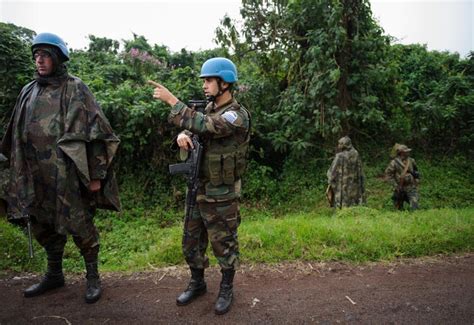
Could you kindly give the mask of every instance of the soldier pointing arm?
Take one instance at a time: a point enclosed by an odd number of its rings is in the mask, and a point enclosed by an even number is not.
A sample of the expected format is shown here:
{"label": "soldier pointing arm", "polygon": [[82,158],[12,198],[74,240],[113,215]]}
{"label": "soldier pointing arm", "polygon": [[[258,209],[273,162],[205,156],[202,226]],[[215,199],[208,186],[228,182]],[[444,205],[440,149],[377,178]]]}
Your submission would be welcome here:
{"label": "soldier pointing arm", "polygon": [[203,80],[203,90],[209,102],[204,113],[193,110],[180,101],[167,89],[161,84],[152,82],[155,88],[153,97],[173,106],[168,117],[169,122],[183,129],[177,139],[179,147],[186,150],[193,147],[190,135],[199,134],[203,144],[203,159],[199,176],[199,187],[197,197],[197,209],[193,210],[192,218],[186,222],[183,237],[183,252],[191,271],[191,279],[187,288],[177,299],[177,305],[185,305],[206,292],[206,284],[204,280],[204,269],[209,266],[208,258],[205,254],[209,240],[221,268],[222,278],[215,308],[216,314],[224,314],[229,310],[233,297],[233,280],[239,259],[239,247],[237,237],[237,230],[240,223],[239,203],[241,190],[241,178],[245,168],[247,151],[249,146],[250,116],[249,112],[233,98],[232,88],[237,79],[237,71],[235,65],[227,58],[212,58],[203,63],[200,76]]}

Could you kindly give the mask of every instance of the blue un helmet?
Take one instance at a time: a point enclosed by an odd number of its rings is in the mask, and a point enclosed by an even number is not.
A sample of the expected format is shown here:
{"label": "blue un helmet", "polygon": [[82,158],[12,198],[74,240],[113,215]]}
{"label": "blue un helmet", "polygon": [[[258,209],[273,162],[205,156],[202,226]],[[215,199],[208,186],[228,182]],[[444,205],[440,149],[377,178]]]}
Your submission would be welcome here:
{"label": "blue un helmet", "polygon": [[201,71],[200,78],[213,77],[219,77],[224,81],[228,83],[235,83],[238,79],[237,74],[237,70],[235,64],[230,60],[226,58],[220,57],[215,57],[217,58],[212,58],[206,61],[202,66]]}
{"label": "blue un helmet", "polygon": [[35,48],[36,47],[40,45],[50,45],[54,46],[60,50],[60,52],[63,56],[65,61],[69,60],[69,52],[67,48],[66,43],[58,36],[54,34],[50,33],[39,33],[33,40],[31,49],[32,49],[33,53]]}

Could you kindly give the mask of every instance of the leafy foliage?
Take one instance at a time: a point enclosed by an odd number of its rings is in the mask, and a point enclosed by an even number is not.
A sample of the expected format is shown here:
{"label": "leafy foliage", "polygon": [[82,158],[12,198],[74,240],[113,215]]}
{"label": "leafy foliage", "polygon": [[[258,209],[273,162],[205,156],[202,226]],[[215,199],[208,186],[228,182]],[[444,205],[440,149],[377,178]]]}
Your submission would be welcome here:
{"label": "leafy foliage", "polygon": [[396,70],[390,62],[389,38],[382,35],[382,31],[372,18],[368,1],[315,1],[311,0],[277,1],[244,0],[241,13],[244,19],[242,35],[246,41],[241,42],[235,27],[229,19],[224,19],[221,27],[217,31],[217,36],[222,45],[231,44],[235,49],[236,57],[241,57],[241,53],[247,50],[255,53],[261,76],[265,79],[274,80],[280,90],[270,109],[262,110],[266,120],[266,136],[277,151],[293,153],[298,156],[310,156],[315,154],[314,147],[348,133],[355,139],[361,135],[365,138],[369,127],[372,134],[382,133],[388,123],[386,113],[401,102],[395,82],[397,77]]}
{"label": "leafy foliage", "polygon": [[377,147],[403,142],[432,152],[448,147],[450,151],[460,151],[468,153],[472,145],[473,112],[472,55],[467,59],[460,59],[457,54],[430,52],[420,45],[390,45],[390,40],[372,17],[369,1],[325,0],[275,0],[271,1],[243,0],[241,11],[243,22],[234,21],[225,16],[216,32],[216,40],[223,46],[227,47],[247,74],[242,79],[251,87],[245,99],[252,97],[249,101],[256,115],[256,143],[266,147],[267,161],[283,163],[279,155],[308,158],[329,151],[339,136],[349,135],[356,144],[369,144]]}
{"label": "leafy foliage", "polygon": [[416,45],[402,46],[396,44],[393,48],[396,63],[399,67],[401,83],[403,89],[405,105],[402,112],[398,112],[398,119],[402,118],[406,125],[411,127],[405,131],[411,141],[431,152],[440,150],[445,153],[456,150],[473,153],[474,141],[474,58],[473,53],[466,59],[460,59],[458,54],[444,53],[433,51],[428,51],[425,46]]}
{"label": "leafy foliage", "polygon": [[31,52],[30,48],[32,39],[35,35],[35,32],[25,28],[0,22],[0,74],[2,77],[0,80],[0,124],[2,127],[0,130],[0,137],[4,135],[3,127],[7,122],[15,102],[17,96],[22,87],[29,81],[34,70],[33,68]]}
{"label": "leafy foliage", "polygon": [[[459,154],[472,155],[474,135],[474,57],[460,58],[457,54],[429,51],[421,45],[393,45],[372,17],[369,0],[242,0],[241,23],[224,17],[216,32],[216,40],[220,48],[195,52],[184,50],[173,53],[165,45],[150,44],[145,37],[134,34],[132,39],[120,41],[90,35],[88,49],[72,50],[68,68],[89,86],[121,139],[120,151],[117,160],[125,207],[155,210],[156,206],[179,207],[182,202],[182,180],[169,178],[166,165],[175,161],[175,153],[171,148],[178,130],[166,122],[169,107],[152,98],[152,88],[145,83],[149,79],[160,81],[181,99],[202,98],[201,82],[198,78],[200,67],[206,59],[218,56],[230,56],[238,66],[239,81],[234,94],[252,113],[251,165],[244,184],[244,197],[254,205],[279,207],[281,201],[285,207],[318,206],[315,200],[306,198],[308,193],[319,200],[325,183],[325,170],[329,164],[335,141],[341,135],[349,134],[364,156],[380,161],[394,142],[404,142],[424,153],[452,156]],[[31,78],[34,67],[31,60],[30,44],[35,32],[3,22],[0,26],[0,64],[3,78],[0,82],[0,114],[2,127],[6,124],[19,91]],[[377,191],[380,183],[372,182]]]}

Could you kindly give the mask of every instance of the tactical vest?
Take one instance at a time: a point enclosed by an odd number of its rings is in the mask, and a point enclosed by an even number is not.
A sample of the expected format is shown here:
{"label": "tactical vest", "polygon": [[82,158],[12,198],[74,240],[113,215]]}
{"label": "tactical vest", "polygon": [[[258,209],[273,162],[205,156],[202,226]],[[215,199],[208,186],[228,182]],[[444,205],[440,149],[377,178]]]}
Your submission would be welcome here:
{"label": "tactical vest", "polygon": [[203,139],[204,149],[204,155],[202,167],[202,174],[207,181],[208,179],[213,186],[218,186],[223,184],[230,185],[241,178],[246,168],[248,151],[250,138],[250,114],[248,110],[238,104],[234,103],[230,105],[225,109],[219,112],[220,115],[224,114],[226,111],[243,109],[248,114],[249,122],[249,126],[248,130],[244,130],[225,137],[220,137],[214,134],[209,134]]}

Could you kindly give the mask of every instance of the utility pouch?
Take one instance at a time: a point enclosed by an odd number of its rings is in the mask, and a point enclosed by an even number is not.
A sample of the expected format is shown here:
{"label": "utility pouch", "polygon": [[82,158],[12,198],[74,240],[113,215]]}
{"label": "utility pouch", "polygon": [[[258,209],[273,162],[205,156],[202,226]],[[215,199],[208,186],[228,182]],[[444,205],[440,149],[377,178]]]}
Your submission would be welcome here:
{"label": "utility pouch", "polygon": [[221,154],[209,154],[208,168],[209,172],[209,178],[212,185],[217,186],[223,184],[222,165],[223,165],[222,158]]}
{"label": "utility pouch", "polygon": [[235,156],[232,152],[232,154],[226,154],[222,155],[222,162],[223,160],[222,169],[223,183],[228,185],[232,185],[235,181]]}

